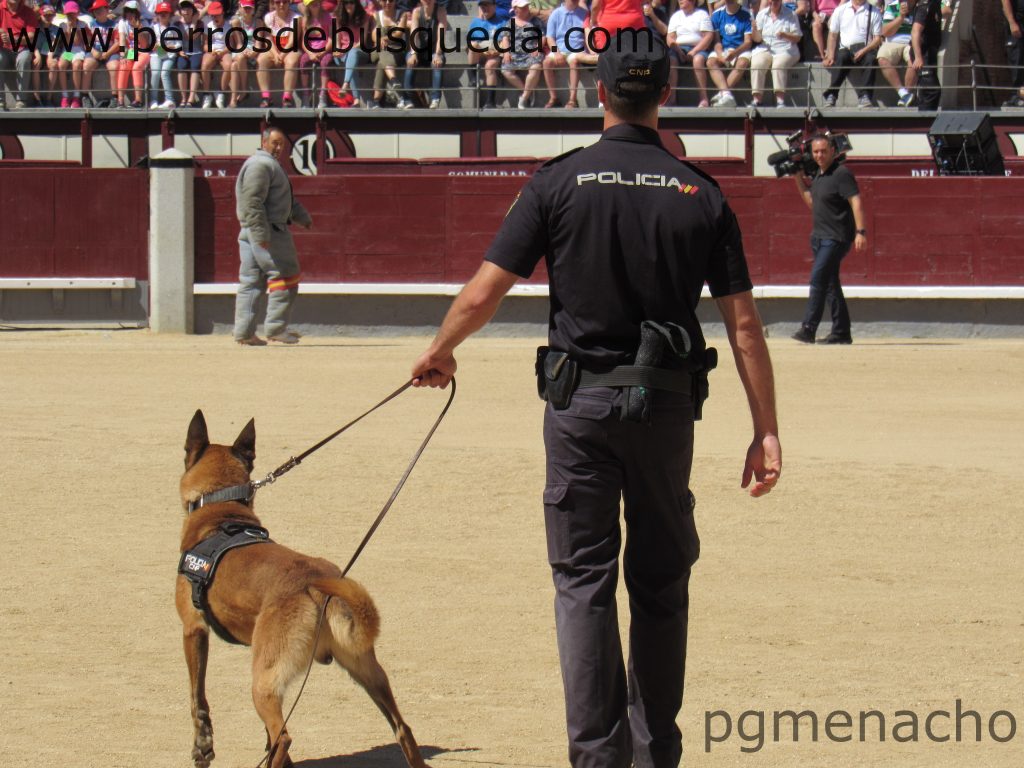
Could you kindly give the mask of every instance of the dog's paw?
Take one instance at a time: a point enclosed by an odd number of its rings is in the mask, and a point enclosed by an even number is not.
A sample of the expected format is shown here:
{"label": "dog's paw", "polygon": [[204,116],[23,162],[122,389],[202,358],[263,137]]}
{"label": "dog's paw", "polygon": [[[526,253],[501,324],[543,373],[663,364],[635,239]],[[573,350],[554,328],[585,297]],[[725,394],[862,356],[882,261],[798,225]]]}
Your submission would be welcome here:
{"label": "dog's paw", "polygon": [[211,761],[216,757],[212,745],[202,748],[197,745],[193,747],[192,753],[192,757],[195,768],[209,768]]}

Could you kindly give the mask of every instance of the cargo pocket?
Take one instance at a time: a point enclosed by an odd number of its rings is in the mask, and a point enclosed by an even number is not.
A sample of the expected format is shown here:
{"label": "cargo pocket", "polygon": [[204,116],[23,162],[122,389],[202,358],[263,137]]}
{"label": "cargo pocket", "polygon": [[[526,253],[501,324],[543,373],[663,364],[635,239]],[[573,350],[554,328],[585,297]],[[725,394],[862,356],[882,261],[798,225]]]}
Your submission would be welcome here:
{"label": "cargo pocket", "polygon": [[572,547],[571,548],[569,517],[572,511],[569,501],[569,483],[561,482],[559,483],[550,483],[544,488],[543,497],[548,557],[549,563],[553,566],[568,566],[570,563]]}

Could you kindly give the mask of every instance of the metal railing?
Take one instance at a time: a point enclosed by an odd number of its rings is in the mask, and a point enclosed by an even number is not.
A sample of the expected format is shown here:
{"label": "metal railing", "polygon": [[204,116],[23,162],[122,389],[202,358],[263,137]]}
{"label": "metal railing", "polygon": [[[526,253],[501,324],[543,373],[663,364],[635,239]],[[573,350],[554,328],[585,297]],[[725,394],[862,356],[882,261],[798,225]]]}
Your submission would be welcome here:
{"label": "metal railing", "polygon": [[[1001,80],[1009,82],[1010,77],[1000,78],[1000,73],[1012,73],[1014,68],[1006,65],[984,64],[972,60],[965,64],[944,64],[939,67],[946,80],[939,86],[944,91],[969,92],[970,110],[997,108],[1004,99],[1017,91],[1013,86],[994,84]],[[817,62],[807,62],[785,69],[787,82],[786,95],[795,107],[821,106],[832,68],[826,68]],[[446,64],[440,90],[443,97],[442,106],[451,106],[445,102],[463,102],[467,96],[471,104],[461,104],[462,108],[479,109],[486,77],[484,67],[464,64]],[[9,68],[0,72],[11,93],[0,92],[0,104],[9,109],[7,102],[17,103],[18,96],[58,101],[64,91],[58,86],[49,86],[49,71],[37,70],[40,86],[37,90],[29,84],[27,91],[19,94],[15,85],[17,73]],[[693,80],[691,67],[679,67],[675,99],[670,101],[669,106],[681,99],[695,102],[700,89]],[[355,67],[358,90],[366,107],[373,92],[372,83],[377,66],[372,64]],[[310,87],[302,84],[305,77],[317,70],[308,68],[299,69],[298,98],[292,101],[293,106],[316,107],[318,100]],[[250,66],[244,76],[245,107],[253,107],[261,98],[261,91],[255,84],[256,66]],[[108,83],[106,88],[93,88],[89,102],[82,93],[83,107],[95,109],[102,103],[112,101],[114,92]],[[597,104],[594,82],[594,66],[583,67],[580,87],[589,103]],[[519,91],[508,82],[498,69],[496,88],[514,109]],[[283,68],[269,70],[276,86],[270,90],[272,107],[281,106],[285,92],[281,84]],[[143,79],[141,108],[149,110],[159,94],[151,92],[151,74],[147,69]],[[872,90],[875,95],[895,93],[881,73],[881,66],[875,65]],[[219,93],[229,96],[231,89],[218,87],[223,70],[211,71],[211,89],[197,89],[203,96]],[[413,91],[431,91],[429,66],[417,70]],[[774,104],[772,70],[767,68],[764,107]],[[341,61],[328,68],[331,79],[341,88],[345,67]],[[568,66],[555,67],[560,94],[566,91]],[[543,101],[548,88],[542,75],[535,85],[534,102]],[[93,71],[93,83],[101,82],[113,76],[102,66]],[[735,90],[747,95],[751,89],[749,69]],[[182,95],[177,81],[182,72],[174,70],[172,77],[178,110]],[[396,71],[399,92],[404,92],[404,67],[398,66]],[[717,88],[709,76],[707,93],[717,92]],[[134,100],[135,88],[130,82],[125,90]],[[65,74],[71,93],[72,71],[68,69]],[[680,105],[674,108],[695,109],[696,103]],[[193,70],[184,74],[189,77],[201,74]],[[44,106],[40,109],[61,109],[55,106]],[[985,75],[985,83],[981,85],[979,75]],[[902,79],[905,68],[897,67]],[[117,104],[107,103],[107,108],[116,108]],[[968,108],[966,104],[960,103],[959,110]],[[748,108],[748,103],[736,107]],[[989,98],[978,98],[986,93]]]}

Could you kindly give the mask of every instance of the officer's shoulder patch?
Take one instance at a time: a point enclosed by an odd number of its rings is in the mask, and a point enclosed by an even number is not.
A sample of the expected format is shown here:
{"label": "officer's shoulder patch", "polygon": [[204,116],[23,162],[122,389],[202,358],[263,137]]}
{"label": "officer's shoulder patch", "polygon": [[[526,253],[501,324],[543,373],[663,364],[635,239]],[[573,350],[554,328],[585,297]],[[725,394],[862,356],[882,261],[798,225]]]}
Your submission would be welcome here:
{"label": "officer's shoulder patch", "polygon": [[678,161],[695,174],[699,176],[710,184],[716,189],[720,189],[719,183],[710,175],[693,164],[685,160],[677,158]]}

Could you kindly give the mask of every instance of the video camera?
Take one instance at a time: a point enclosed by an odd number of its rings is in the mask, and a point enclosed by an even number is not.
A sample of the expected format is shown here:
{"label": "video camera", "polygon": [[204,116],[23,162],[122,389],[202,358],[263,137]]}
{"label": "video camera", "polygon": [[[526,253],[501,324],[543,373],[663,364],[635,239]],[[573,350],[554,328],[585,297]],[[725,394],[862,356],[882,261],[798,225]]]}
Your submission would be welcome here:
{"label": "video camera", "polygon": [[[804,131],[800,130],[786,138],[787,148],[768,155],[767,161],[774,169],[778,178],[798,173],[802,169],[807,176],[813,174],[818,167],[811,152],[811,143],[815,136],[805,136]],[[840,134],[827,133],[823,135],[828,137],[840,158],[853,147],[847,134]]]}

